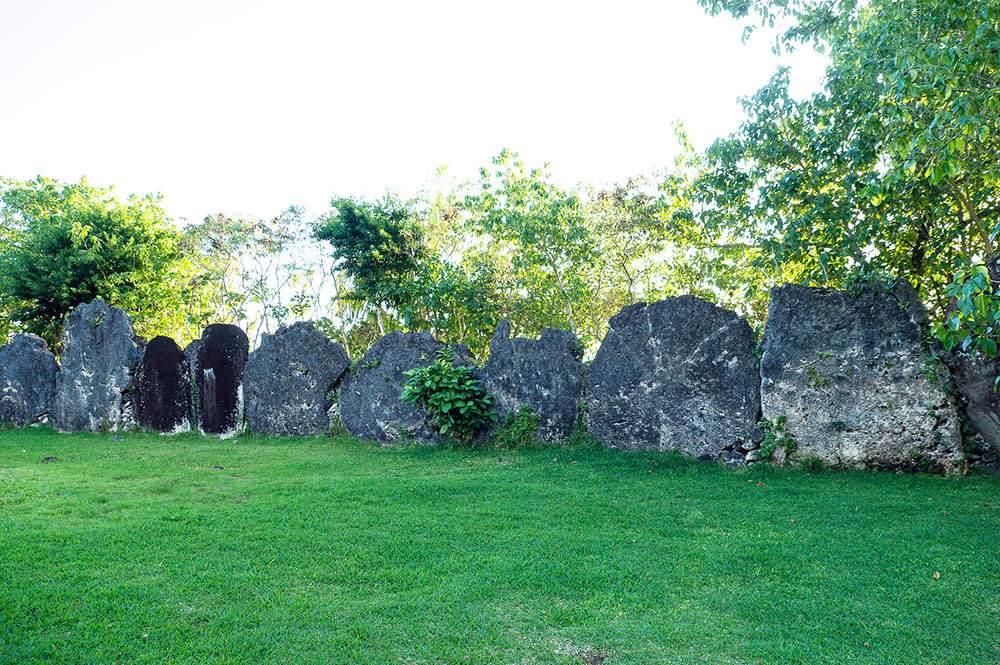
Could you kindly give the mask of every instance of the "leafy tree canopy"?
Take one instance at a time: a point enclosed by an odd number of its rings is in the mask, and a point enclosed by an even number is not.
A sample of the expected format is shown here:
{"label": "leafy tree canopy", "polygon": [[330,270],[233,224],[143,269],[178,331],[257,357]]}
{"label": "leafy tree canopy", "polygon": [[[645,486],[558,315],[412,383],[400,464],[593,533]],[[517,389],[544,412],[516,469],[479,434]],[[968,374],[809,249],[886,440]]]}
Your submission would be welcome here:
{"label": "leafy tree canopy", "polygon": [[853,2],[774,1],[706,2],[710,9],[791,17],[797,23],[781,38],[791,43],[807,34],[826,41],[831,57],[823,92],[803,101],[790,98],[787,72],[781,69],[767,86],[744,102],[747,118],[736,134],[713,145],[705,154],[704,167],[693,188],[693,207],[706,228],[723,230],[751,245],[740,259],[743,271],[766,276],[756,282],[763,288],[784,280],[841,286],[861,278],[905,278],[918,286],[941,326],[937,329],[947,343],[975,346],[995,332],[996,310],[985,308],[990,325],[973,325],[968,318],[984,308],[966,302],[963,316],[953,317],[954,298],[976,298],[979,280],[963,278],[964,288],[956,289],[954,275],[974,264],[991,264],[997,260],[996,236],[1000,223],[1000,6],[993,0],[927,0],[909,3],[875,0],[860,8]]}
{"label": "leafy tree canopy", "polygon": [[129,312],[141,335],[171,329],[176,302],[173,284],[180,258],[177,249],[177,235],[155,196],[133,197],[122,203],[109,190],[92,186],[85,179],[72,185],[41,177],[25,182],[7,179],[0,181],[0,209],[6,229],[0,248],[0,304],[17,327],[56,342],[65,315],[76,305],[99,297]]}

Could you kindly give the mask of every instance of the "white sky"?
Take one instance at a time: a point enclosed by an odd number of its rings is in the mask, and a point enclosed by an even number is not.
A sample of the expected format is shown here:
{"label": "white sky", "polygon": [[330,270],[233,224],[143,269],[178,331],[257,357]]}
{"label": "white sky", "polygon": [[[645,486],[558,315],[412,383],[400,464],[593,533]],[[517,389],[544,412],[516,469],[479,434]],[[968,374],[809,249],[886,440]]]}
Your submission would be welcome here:
{"label": "white sky", "polygon": [[[707,17],[695,0],[543,1],[502,0],[212,2],[208,1],[0,0],[0,174],[25,179],[41,174],[73,182],[85,174],[94,185],[115,185],[119,194],[162,192],[170,215],[195,219],[220,211],[270,217],[293,203],[320,213],[334,194],[376,196],[390,188],[413,194],[442,166],[461,179],[470,178],[505,146],[520,153],[531,166],[548,161],[557,180],[602,185],[670,163],[676,151],[671,122],[682,119],[698,149],[736,129],[743,115],[737,100],[766,83],[778,63],[763,36],[741,44],[741,27],[727,16]],[[802,49],[793,57],[793,91],[800,95],[817,88],[824,60]]]}

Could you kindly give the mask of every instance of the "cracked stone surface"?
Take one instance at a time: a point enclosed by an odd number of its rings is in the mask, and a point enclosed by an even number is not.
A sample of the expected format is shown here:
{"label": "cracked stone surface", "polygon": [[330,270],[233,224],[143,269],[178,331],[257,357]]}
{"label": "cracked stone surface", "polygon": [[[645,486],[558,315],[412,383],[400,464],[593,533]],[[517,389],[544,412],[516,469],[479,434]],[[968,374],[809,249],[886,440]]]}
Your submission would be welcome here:
{"label": "cracked stone surface", "polygon": [[402,439],[409,439],[428,444],[437,443],[441,438],[431,420],[422,409],[399,398],[406,379],[403,373],[407,370],[430,365],[434,362],[438,349],[448,346],[454,351],[456,364],[473,365],[473,355],[465,345],[448,345],[436,339],[428,332],[392,332],[375,343],[344,379],[339,394],[339,405],[342,425],[354,436],[389,443]]}
{"label": "cracked stone surface", "polygon": [[0,427],[23,427],[36,423],[45,422],[55,391],[56,374],[59,368],[54,355],[48,349],[45,341],[35,335],[15,335],[9,344],[0,346]]}
{"label": "cracked stone surface", "polygon": [[311,322],[300,322],[286,328],[282,327],[274,335],[264,334],[259,347],[251,353],[247,362],[244,379],[247,422],[251,432],[279,436],[308,436],[322,434],[329,428],[328,412],[333,403],[332,394],[350,365],[350,359],[343,347],[316,330]]}
{"label": "cracked stone surface", "polygon": [[152,339],[144,348],[142,357],[136,371],[134,382],[133,404],[136,422],[140,427],[164,434],[190,431],[193,407],[191,373],[188,360],[184,352],[171,337],[159,336]]}
{"label": "cracked stone surface", "polygon": [[61,431],[96,431],[125,429],[131,425],[131,395],[134,371],[143,353],[130,319],[122,309],[110,306],[101,299],[88,304],[81,304],[67,315],[62,334],[63,352],[60,359],[61,369],[56,377],[56,389],[51,411],[54,426]]}
{"label": "cracked stone surface", "polygon": [[[828,465],[863,468],[933,468],[952,471],[961,461],[959,424],[953,398],[949,394],[949,374],[942,362],[926,351],[922,331],[924,315],[915,291],[902,283],[890,291],[865,288],[854,294],[844,291],[787,285],[772,290],[761,364],[763,416],[772,423],[784,416],[786,430],[798,443],[788,458],[795,460],[818,458]],[[776,462],[783,462],[785,450],[776,450]]]}
{"label": "cracked stone surface", "polygon": [[501,424],[509,413],[516,413],[522,405],[528,407],[540,418],[538,434],[542,440],[556,442],[569,435],[574,427],[582,398],[585,365],[581,362],[582,346],[575,334],[567,331],[549,328],[545,328],[538,339],[510,338],[511,321],[505,320],[498,325],[490,344],[489,357],[483,370],[485,388],[494,396],[493,404]]}
{"label": "cracked stone surface", "polygon": [[639,303],[626,307],[609,321],[609,330],[586,375],[585,388],[588,428],[593,436],[609,446],[627,449],[675,450],[704,459],[717,459],[739,466],[752,446],[751,433],[760,414],[759,383],[752,331],[746,320],[731,312],[694,296],[680,296],[649,304]]}
{"label": "cracked stone surface", "polygon": [[244,399],[243,394],[243,376],[249,350],[249,343],[246,333],[238,327],[230,324],[212,324],[207,326],[197,347],[197,367],[196,372],[199,425],[203,433],[217,434],[223,437],[235,436],[242,427]]}

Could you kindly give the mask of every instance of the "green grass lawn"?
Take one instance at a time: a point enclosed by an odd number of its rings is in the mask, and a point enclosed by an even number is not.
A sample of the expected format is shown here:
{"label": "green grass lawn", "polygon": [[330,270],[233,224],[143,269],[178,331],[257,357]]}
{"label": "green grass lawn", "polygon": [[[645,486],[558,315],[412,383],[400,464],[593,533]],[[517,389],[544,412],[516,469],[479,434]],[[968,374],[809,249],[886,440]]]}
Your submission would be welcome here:
{"label": "green grass lawn", "polygon": [[59,435],[43,430],[0,432],[0,663],[702,663],[735,665],[809,663],[1000,663],[1000,479],[980,477],[950,478],[880,473],[758,469],[734,471],[673,456],[583,448],[548,448],[514,451],[379,447],[345,438],[300,440],[173,438],[128,434],[118,443],[103,435]]}

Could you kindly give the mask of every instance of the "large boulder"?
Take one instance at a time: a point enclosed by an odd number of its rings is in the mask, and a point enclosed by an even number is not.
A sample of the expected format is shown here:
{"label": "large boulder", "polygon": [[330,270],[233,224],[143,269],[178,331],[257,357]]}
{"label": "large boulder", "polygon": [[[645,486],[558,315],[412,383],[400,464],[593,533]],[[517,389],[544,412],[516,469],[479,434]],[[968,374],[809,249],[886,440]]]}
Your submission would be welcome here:
{"label": "large boulder", "polygon": [[129,317],[119,308],[110,306],[101,299],[88,304],[81,304],[67,315],[62,332],[63,352],[60,359],[61,370],[56,377],[56,389],[51,411],[54,426],[62,431],[107,431],[127,428],[132,424],[130,409],[134,370],[141,356],[140,340],[136,337]]}
{"label": "large boulder", "polygon": [[393,332],[383,337],[372,346],[356,366],[349,371],[343,382],[339,395],[339,407],[343,426],[352,434],[358,437],[390,443],[402,439],[412,439],[421,443],[437,443],[441,437],[428,415],[417,406],[399,398],[406,379],[404,372],[411,369],[428,366],[435,361],[437,350],[448,346],[453,350],[456,364],[473,364],[473,355],[464,345],[446,345],[436,339],[428,332],[399,333]]}
{"label": "large boulder", "polygon": [[192,387],[189,363],[184,352],[174,340],[165,336],[154,337],[145,347],[134,380],[133,402],[136,422],[141,427],[162,433],[177,433],[191,430],[192,414]]}
{"label": "large boulder", "polygon": [[489,357],[483,370],[485,387],[493,396],[493,403],[501,423],[508,414],[527,406],[540,418],[538,434],[542,440],[557,441],[570,434],[576,421],[582,396],[585,365],[581,361],[583,346],[572,332],[548,328],[544,329],[539,339],[510,338],[511,321],[505,320],[499,324],[491,341]]}
{"label": "large boulder", "polygon": [[288,327],[282,327],[274,335],[264,334],[259,348],[250,354],[245,370],[244,380],[246,403],[246,419],[251,432],[279,436],[307,436],[321,434],[329,428],[328,411],[333,401],[332,393],[350,366],[350,358],[341,345],[328,339],[309,322],[300,322]]}
{"label": "large boulder", "polygon": [[196,376],[199,425],[203,433],[228,437],[236,435],[242,426],[244,398],[243,393],[243,376],[249,350],[249,341],[245,332],[235,325],[225,324],[212,324],[207,326],[197,347],[197,371]]}
{"label": "large boulder", "polygon": [[759,383],[752,331],[747,321],[732,312],[693,296],[679,296],[650,304],[638,303],[626,307],[609,321],[609,330],[586,375],[585,394],[589,432],[608,446],[629,449],[675,450],[705,459],[720,459],[731,465],[743,464],[746,450],[752,448],[751,433],[759,417]]}
{"label": "large boulder", "polygon": [[45,421],[54,395],[56,376],[59,368],[54,356],[48,349],[45,341],[35,335],[16,335],[9,343],[0,347],[0,427],[21,427]]}
{"label": "large boulder", "polygon": [[945,360],[951,371],[951,375],[960,396],[965,413],[971,426],[992,450],[993,455],[1000,455],[1000,395],[997,390],[996,383],[1000,373],[1000,357],[987,357],[980,353],[965,353],[960,352],[946,355]]}
{"label": "large boulder", "polygon": [[779,430],[779,438],[791,437],[796,443],[776,448],[776,461],[781,462],[788,451],[791,459],[817,458],[830,466],[953,470],[961,461],[959,421],[949,389],[948,370],[925,346],[922,330],[924,315],[915,291],[902,283],[890,290],[865,288],[856,293],[788,284],[772,290],[761,364],[763,417]]}

